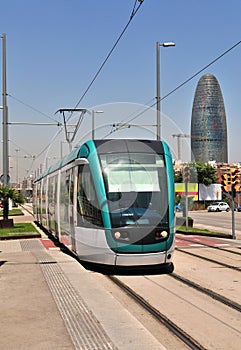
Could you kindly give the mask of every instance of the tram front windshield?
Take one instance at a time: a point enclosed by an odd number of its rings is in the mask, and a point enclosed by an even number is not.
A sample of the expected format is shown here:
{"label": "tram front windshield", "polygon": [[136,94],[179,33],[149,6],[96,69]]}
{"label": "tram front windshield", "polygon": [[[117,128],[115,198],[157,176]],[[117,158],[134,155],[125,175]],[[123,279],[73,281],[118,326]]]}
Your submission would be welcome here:
{"label": "tram front windshield", "polygon": [[100,155],[105,182],[110,214],[113,227],[119,227],[129,225],[151,225],[168,224],[168,198],[167,177],[165,163],[162,155],[154,153],[118,153],[110,154]]}

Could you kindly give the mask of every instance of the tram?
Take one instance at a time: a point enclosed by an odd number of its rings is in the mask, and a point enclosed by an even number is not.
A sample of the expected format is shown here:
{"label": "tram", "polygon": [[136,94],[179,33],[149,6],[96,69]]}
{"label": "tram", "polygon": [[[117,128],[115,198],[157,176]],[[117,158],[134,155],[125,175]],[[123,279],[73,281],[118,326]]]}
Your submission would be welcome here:
{"label": "tram", "polygon": [[172,260],[174,248],[175,220],[174,215],[174,183],[172,158],[168,145],[163,141],[126,139],[113,139],[109,140],[90,140],[84,143],[56,164],[51,166],[34,180],[33,207],[36,220],[39,224],[49,231],[62,243],[75,253],[81,261],[107,266],[126,267],[163,267],[173,270]]}

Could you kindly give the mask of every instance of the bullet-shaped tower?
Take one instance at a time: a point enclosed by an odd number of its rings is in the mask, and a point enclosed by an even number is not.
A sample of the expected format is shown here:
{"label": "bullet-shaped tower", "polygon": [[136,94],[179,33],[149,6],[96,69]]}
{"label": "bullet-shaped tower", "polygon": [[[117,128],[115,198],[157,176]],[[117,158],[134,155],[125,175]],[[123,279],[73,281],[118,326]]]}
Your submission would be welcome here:
{"label": "bullet-shaped tower", "polygon": [[206,74],[201,77],[197,85],[195,93],[192,111],[191,128],[191,150],[192,152],[191,159],[196,162],[206,162],[210,161],[223,162],[228,163],[227,134],[227,129],[225,108],[221,90],[216,77],[210,74]]}

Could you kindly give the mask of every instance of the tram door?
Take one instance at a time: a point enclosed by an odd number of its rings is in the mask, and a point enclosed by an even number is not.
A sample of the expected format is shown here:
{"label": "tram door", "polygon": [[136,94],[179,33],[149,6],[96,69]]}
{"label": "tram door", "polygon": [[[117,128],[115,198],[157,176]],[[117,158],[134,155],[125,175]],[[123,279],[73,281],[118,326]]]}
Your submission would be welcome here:
{"label": "tram door", "polygon": [[57,236],[58,234],[58,227],[57,208],[57,184],[58,186],[57,180],[57,176],[56,174],[49,177],[48,194],[48,217],[49,229],[53,234]]}
{"label": "tram door", "polygon": [[71,238],[71,247],[74,252],[75,250],[75,242],[74,231],[75,233],[74,224],[74,168],[71,168],[69,171],[69,223]]}
{"label": "tram door", "polygon": [[74,229],[74,169],[72,168],[61,173],[60,206],[61,230],[61,239],[65,245],[67,245],[70,249],[75,250]]}

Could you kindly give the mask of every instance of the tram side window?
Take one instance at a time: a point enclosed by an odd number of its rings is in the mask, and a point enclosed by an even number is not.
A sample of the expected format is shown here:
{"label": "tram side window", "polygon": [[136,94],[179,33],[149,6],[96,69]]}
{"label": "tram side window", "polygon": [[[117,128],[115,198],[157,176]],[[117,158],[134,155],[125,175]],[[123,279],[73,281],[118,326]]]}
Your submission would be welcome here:
{"label": "tram side window", "polygon": [[61,173],[60,200],[60,217],[62,218],[63,222],[68,223],[69,221],[69,176],[64,172]]}
{"label": "tram side window", "polygon": [[48,206],[49,204],[48,213],[50,209],[50,207],[51,207],[53,203],[54,187],[54,178],[52,177],[50,178],[49,179],[48,194]]}
{"label": "tram side window", "polygon": [[69,175],[69,213],[70,225],[73,225],[73,219],[74,221],[73,213],[74,197],[74,170],[72,169]]}
{"label": "tram side window", "polygon": [[91,227],[95,226],[99,227],[103,227],[101,212],[99,208],[97,197],[89,167],[89,166],[85,165],[79,167],[78,174],[77,204],[78,216],[78,224],[81,226]]}
{"label": "tram side window", "polygon": [[73,172],[73,168],[72,170],[69,177],[70,177],[69,182],[69,196],[70,204],[73,205],[74,201],[74,182],[73,178],[74,178]]}
{"label": "tram side window", "polygon": [[36,182],[34,186],[34,190],[33,205],[34,214],[38,215],[37,216],[38,221],[39,219],[40,208],[41,196],[41,186],[40,182]]}
{"label": "tram side window", "polygon": [[42,184],[42,216],[46,218],[46,213],[47,197],[47,178],[44,178]]}

